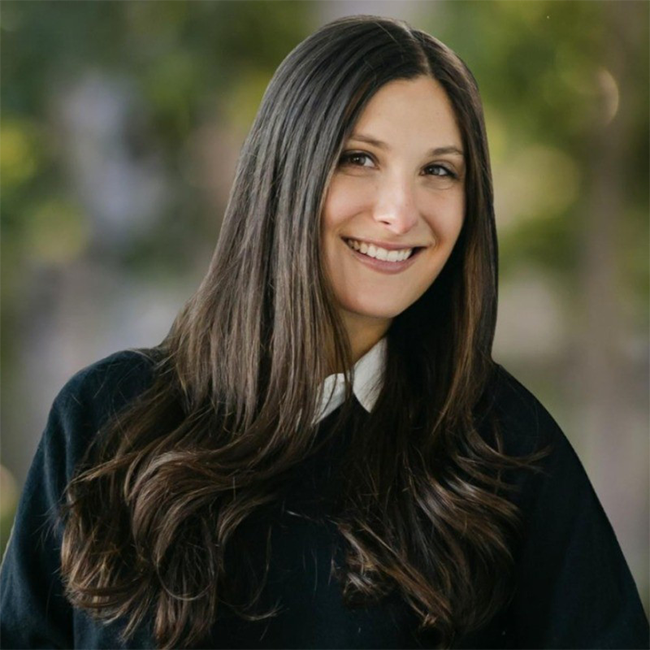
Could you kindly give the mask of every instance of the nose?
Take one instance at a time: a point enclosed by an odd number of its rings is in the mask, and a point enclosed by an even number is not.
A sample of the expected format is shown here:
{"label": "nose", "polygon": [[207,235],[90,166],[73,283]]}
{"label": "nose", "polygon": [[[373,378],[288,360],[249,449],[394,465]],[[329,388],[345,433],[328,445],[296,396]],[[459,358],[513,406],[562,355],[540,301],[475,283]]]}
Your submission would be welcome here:
{"label": "nose", "polygon": [[395,178],[391,180],[384,178],[382,184],[377,190],[376,199],[373,211],[373,217],[377,222],[385,225],[390,230],[398,235],[407,234],[418,222],[418,210],[412,180],[405,178]]}

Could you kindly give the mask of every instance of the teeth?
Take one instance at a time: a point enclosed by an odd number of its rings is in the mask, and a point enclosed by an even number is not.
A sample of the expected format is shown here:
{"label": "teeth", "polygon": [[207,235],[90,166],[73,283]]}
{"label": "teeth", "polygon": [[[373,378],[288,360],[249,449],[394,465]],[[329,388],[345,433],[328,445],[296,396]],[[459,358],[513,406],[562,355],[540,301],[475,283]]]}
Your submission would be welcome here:
{"label": "teeth", "polygon": [[413,250],[412,248],[391,251],[375,246],[371,244],[369,245],[364,242],[359,242],[355,240],[349,239],[346,242],[351,248],[371,257],[384,261],[395,262],[400,262],[406,260],[411,254]]}

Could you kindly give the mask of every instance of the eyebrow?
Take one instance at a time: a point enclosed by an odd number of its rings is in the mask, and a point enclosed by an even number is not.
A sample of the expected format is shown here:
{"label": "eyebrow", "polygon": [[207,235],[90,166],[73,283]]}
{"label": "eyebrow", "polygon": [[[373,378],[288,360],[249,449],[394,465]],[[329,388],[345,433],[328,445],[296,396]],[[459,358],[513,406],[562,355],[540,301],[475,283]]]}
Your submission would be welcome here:
{"label": "eyebrow", "polygon": [[[433,148],[427,152],[427,155],[434,155],[452,154],[464,157],[463,151],[454,145],[448,145],[446,146]],[[378,148],[386,150],[391,148],[386,143],[366,135],[362,134],[352,134],[349,139],[366,142],[375,146]]]}

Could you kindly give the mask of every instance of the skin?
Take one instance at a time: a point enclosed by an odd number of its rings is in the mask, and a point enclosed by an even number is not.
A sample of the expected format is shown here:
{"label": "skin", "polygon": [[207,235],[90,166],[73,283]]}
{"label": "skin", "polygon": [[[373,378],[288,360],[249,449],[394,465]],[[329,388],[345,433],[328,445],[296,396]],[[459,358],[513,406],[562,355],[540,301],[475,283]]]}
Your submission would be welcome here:
{"label": "skin", "polygon": [[[465,166],[461,136],[452,106],[442,86],[433,78],[424,76],[411,80],[396,80],[385,85],[375,94],[361,115],[347,141],[327,192],[321,222],[321,238],[327,272],[333,285],[340,312],[349,335],[355,362],[386,334],[393,319],[420,298],[436,279],[450,255],[462,227],[465,209]],[[404,247],[425,246],[411,266],[400,273],[389,275],[370,268],[356,258],[344,240],[349,238],[398,244]],[[383,146],[360,139],[359,134],[381,142]],[[432,149],[449,148],[459,150],[433,153]]]}

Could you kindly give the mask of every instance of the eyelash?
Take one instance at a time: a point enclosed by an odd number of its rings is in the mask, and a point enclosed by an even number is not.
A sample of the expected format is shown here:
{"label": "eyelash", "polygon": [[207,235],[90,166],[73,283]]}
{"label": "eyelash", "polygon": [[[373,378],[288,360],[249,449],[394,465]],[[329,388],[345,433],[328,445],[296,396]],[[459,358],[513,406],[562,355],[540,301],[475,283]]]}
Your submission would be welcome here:
{"label": "eyelash", "polygon": [[[359,157],[367,158],[372,160],[372,156],[370,154],[363,152],[356,152],[353,151],[349,152],[344,152],[340,159],[340,164],[352,164],[355,166],[363,167],[363,165],[354,165],[351,161],[352,158]],[[430,164],[425,167],[425,169],[432,168],[436,168],[444,170],[447,174],[427,174],[433,176],[442,177],[446,176],[455,179],[457,178],[457,174],[445,166],[437,164]]]}

